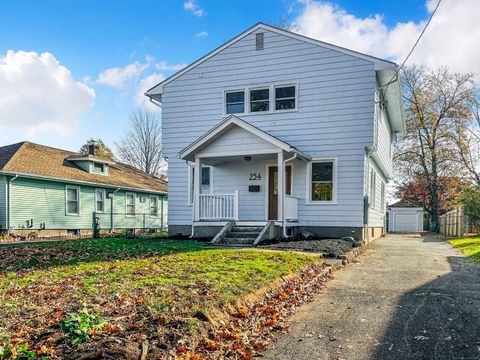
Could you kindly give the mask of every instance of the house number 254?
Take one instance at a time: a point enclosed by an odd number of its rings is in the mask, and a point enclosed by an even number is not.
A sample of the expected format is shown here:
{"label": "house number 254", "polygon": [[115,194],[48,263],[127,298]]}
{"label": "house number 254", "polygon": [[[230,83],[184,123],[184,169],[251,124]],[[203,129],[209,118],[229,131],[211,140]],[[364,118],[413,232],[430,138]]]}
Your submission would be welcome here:
{"label": "house number 254", "polygon": [[250,173],[249,176],[250,174],[249,180],[261,180],[261,174],[259,173]]}

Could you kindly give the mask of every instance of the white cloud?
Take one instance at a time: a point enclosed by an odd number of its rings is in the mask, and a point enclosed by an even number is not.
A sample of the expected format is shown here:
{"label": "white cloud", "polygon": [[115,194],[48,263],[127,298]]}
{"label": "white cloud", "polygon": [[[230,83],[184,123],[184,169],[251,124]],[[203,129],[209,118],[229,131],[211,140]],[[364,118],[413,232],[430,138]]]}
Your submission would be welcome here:
{"label": "white cloud", "polygon": [[[391,59],[399,63],[404,60],[425,25],[427,19],[417,23],[413,22],[399,23],[390,28],[386,24],[382,15],[374,15],[362,18],[349,13],[344,9],[332,3],[320,1],[308,0],[302,2],[303,6],[301,13],[293,22],[295,31],[311,37],[379,57]],[[441,66],[446,65],[455,71],[480,73],[480,46],[480,28],[478,24],[478,14],[480,14],[480,1],[476,0],[443,1],[424,35],[407,64],[422,63],[431,66]],[[425,5],[430,15],[439,0],[428,0]]]}
{"label": "white cloud", "polygon": [[128,82],[136,78],[149,67],[149,64],[143,64],[137,61],[124,67],[115,67],[107,69],[101,72],[98,77],[97,83],[110,86],[119,89],[123,88],[126,84]]}
{"label": "white cloud", "polygon": [[70,135],[77,126],[79,121],[79,114],[90,111],[95,101],[95,91],[83,83],[75,80],[68,69],[60,64],[53,54],[46,52],[40,55],[35,52],[16,51],[8,50],[5,56],[0,56],[0,129],[10,130],[15,129],[19,130],[26,136],[32,136],[38,132],[55,132],[61,135]]}
{"label": "white cloud", "polygon": [[197,3],[196,0],[192,0],[184,2],[184,9],[192,12],[195,16],[200,17],[201,17],[207,14],[206,13]]}
{"label": "white cloud", "polygon": [[137,89],[137,93],[135,98],[136,106],[143,107],[149,111],[159,111],[160,109],[159,107],[151,103],[148,98],[144,94],[145,92],[165,79],[165,75],[158,73],[154,73],[144,78],[140,81]]}
{"label": "white cloud", "polygon": [[206,31],[200,31],[202,32],[197,32],[199,33],[195,34],[195,38],[199,38],[202,39],[208,37],[209,33]]}
{"label": "white cloud", "polygon": [[166,61],[162,61],[160,62],[155,64],[155,68],[158,70],[163,71],[177,71],[182,69],[188,65],[186,64],[167,64],[167,62]]}

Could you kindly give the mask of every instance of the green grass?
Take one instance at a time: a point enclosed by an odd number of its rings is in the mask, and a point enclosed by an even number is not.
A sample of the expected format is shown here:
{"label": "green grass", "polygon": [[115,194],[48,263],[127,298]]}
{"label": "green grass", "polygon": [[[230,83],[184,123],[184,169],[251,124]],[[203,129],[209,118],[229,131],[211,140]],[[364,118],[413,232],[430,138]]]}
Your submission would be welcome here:
{"label": "green grass", "polygon": [[20,327],[26,331],[27,340],[47,329],[58,331],[61,317],[73,310],[85,307],[99,313],[101,317],[113,325],[118,324],[128,331],[132,322],[146,333],[158,325],[151,325],[160,318],[164,322],[187,318],[189,332],[196,328],[195,314],[200,311],[206,313],[233,305],[243,295],[254,291],[280,277],[296,271],[320,259],[316,257],[296,253],[230,249],[213,249],[205,244],[192,241],[117,238],[97,240],[89,239],[38,245],[26,245],[4,248],[0,248],[0,267],[7,266],[9,271],[0,272],[0,306],[2,313],[0,320],[0,333],[12,333]]}
{"label": "green grass", "polygon": [[459,249],[463,253],[469,257],[476,262],[480,263],[480,237],[468,237],[466,238],[461,238],[449,240],[450,244],[454,247]]}

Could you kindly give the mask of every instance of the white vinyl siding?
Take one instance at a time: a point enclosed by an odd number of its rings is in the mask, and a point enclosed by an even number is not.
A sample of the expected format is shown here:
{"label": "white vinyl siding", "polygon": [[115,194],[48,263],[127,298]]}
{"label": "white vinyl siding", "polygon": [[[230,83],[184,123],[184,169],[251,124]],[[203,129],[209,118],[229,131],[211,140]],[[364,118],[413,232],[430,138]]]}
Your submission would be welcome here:
{"label": "white vinyl siding", "polygon": [[76,186],[68,186],[68,184],[65,188],[65,211],[66,215],[71,215],[78,216],[80,213],[80,188]]}
{"label": "white vinyl siding", "polygon": [[[335,156],[338,160],[336,202],[323,206],[310,206],[307,201],[307,161],[295,161],[294,172],[293,195],[299,199],[298,208],[299,225],[304,226],[363,226],[364,166],[365,146],[373,146],[374,97],[376,78],[373,62],[368,61],[268,31],[264,31],[264,51],[255,51],[255,32],[249,35],[173,81],[165,85],[162,97],[162,120],[164,153],[168,157],[169,185],[169,225],[190,225],[192,218],[192,207],[185,206],[188,201],[189,180],[186,162],[176,156],[185,147],[219,123],[225,115],[225,90],[258,88],[269,84],[280,85],[296,84],[296,111],[283,111],[238,115],[244,120],[264,131],[290,144],[313,158],[323,158]],[[213,170],[214,194],[237,188],[241,192],[249,188],[248,173],[260,170],[264,176],[266,167],[254,165],[255,157],[250,165],[242,161],[223,164]],[[248,147],[232,137],[230,143],[224,143],[221,151],[248,151]],[[258,210],[249,210],[240,192],[240,212],[245,210],[252,220],[266,217]],[[262,192],[260,197],[251,197],[253,193],[249,193],[247,199],[264,204],[266,195]],[[217,180],[223,170],[230,167],[235,175]],[[215,152],[220,148],[216,142],[207,149]],[[225,181],[221,187],[219,181]]]}

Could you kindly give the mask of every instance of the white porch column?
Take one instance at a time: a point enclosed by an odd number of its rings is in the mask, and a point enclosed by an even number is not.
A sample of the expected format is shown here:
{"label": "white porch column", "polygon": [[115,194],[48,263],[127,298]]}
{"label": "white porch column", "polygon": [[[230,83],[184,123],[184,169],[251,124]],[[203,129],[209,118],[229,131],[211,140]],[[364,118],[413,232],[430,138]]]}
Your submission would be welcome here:
{"label": "white porch column", "polygon": [[195,155],[194,181],[194,195],[193,199],[194,215],[194,220],[199,222],[200,216],[199,201],[199,197],[201,186],[202,165],[201,158]]}
{"label": "white porch column", "polygon": [[277,212],[278,214],[277,220],[283,221],[283,206],[285,190],[285,186],[284,185],[285,181],[285,177],[284,160],[283,150],[278,151],[277,166],[278,171],[277,188],[277,202],[278,208]]}

